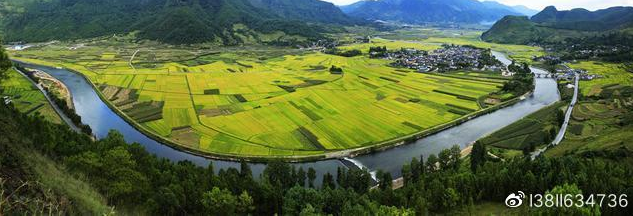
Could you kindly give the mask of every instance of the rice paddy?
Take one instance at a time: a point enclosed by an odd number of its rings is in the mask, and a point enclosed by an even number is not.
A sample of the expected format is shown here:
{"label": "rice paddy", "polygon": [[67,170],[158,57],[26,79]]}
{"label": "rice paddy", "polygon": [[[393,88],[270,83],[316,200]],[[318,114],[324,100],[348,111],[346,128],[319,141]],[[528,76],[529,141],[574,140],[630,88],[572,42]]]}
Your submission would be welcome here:
{"label": "rice paddy", "polygon": [[60,123],[62,122],[59,116],[51,106],[43,95],[31,82],[11,68],[8,72],[8,78],[4,80],[0,83],[0,95],[10,97],[15,107],[21,112],[31,115],[39,115],[48,120],[54,123]]}
{"label": "rice paddy", "polygon": [[[503,86],[503,80],[490,78],[486,73],[461,72],[452,76],[437,74],[424,74],[388,66],[389,60],[371,59],[365,56],[345,57],[324,54],[319,52],[257,47],[237,50],[217,50],[213,48],[178,48],[139,44],[110,44],[100,41],[75,50],[68,50],[69,44],[60,43],[12,53],[12,58],[32,63],[66,68],[80,72],[92,81],[107,100],[143,129],[188,149],[219,155],[263,157],[307,156],[371,146],[417,133],[452,121],[481,109],[478,100],[498,91]],[[343,49],[366,49],[370,46],[383,45],[389,48],[411,47],[427,50],[436,49],[439,45],[411,42],[379,40],[371,44],[354,44]],[[328,70],[332,65],[342,68],[344,73],[333,73]],[[140,49],[130,65],[129,59]]]}
{"label": "rice paddy", "polygon": [[576,69],[580,69],[587,70],[589,74],[594,74],[602,77],[589,81],[582,81],[580,84],[580,88],[583,95],[588,96],[594,96],[599,94],[605,86],[613,84],[617,84],[625,86],[633,86],[633,74],[628,72],[623,69],[622,65],[618,64],[600,62],[590,61],[583,61],[575,63],[568,64],[569,67]]}
{"label": "rice paddy", "polygon": [[615,157],[623,152],[629,152],[633,146],[629,140],[633,140],[633,127],[630,123],[630,118],[633,106],[633,98],[631,94],[633,90],[633,75],[625,70],[618,64],[588,61],[582,61],[568,65],[573,68],[587,70],[589,74],[595,74],[603,77],[588,81],[584,80],[580,82],[580,90],[584,97],[581,97],[579,103],[574,108],[567,135],[561,144],[547,151],[546,156],[559,156],[569,154],[580,154],[589,157],[600,156]]}

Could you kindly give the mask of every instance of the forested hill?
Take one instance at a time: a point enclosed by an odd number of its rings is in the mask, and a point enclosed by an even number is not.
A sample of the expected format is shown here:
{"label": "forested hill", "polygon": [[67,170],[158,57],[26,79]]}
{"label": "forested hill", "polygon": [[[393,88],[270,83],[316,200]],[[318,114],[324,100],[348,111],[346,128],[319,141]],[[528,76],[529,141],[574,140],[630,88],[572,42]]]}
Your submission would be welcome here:
{"label": "forested hill", "polygon": [[565,29],[587,31],[600,31],[630,27],[633,22],[633,7],[614,7],[593,12],[585,9],[575,9],[567,11],[558,11],[554,6],[549,6],[542,11],[531,18],[531,21],[541,25],[559,29]]}
{"label": "forested hill", "polygon": [[[45,41],[57,39],[64,40],[93,37],[138,31],[140,39],[150,39],[174,44],[207,42],[212,41],[228,44],[238,44],[249,38],[259,39],[267,34],[283,32],[287,35],[301,36],[303,38],[317,38],[325,30],[321,25],[304,23],[308,21],[314,23],[323,23],[346,24],[345,16],[335,16],[329,20],[331,14],[343,14],[337,7],[327,7],[328,3],[312,0],[293,0],[292,4],[284,3],[282,9],[273,5],[264,8],[262,5],[254,6],[250,0],[47,0],[29,4],[21,11],[3,16],[5,26],[4,35],[6,41]],[[321,5],[309,16],[300,16],[286,11],[303,11],[313,5]],[[261,3],[287,2],[279,0],[266,0]]]}
{"label": "forested hill", "polygon": [[575,9],[567,11],[558,11],[555,7],[551,6],[530,18],[514,16],[507,16],[500,20],[488,31],[482,35],[482,39],[491,42],[520,44],[535,43],[553,43],[563,41],[569,38],[580,38],[598,36],[609,34],[631,35],[633,24],[633,7],[614,7],[606,9],[594,11],[590,11],[583,9]]}
{"label": "forested hill", "polygon": [[268,10],[284,18],[313,22],[329,23],[334,24],[353,24],[358,23],[358,21],[349,17],[333,4],[319,0],[304,0],[300,1],[294,0],[248,0],[252,5],[256,7]]}

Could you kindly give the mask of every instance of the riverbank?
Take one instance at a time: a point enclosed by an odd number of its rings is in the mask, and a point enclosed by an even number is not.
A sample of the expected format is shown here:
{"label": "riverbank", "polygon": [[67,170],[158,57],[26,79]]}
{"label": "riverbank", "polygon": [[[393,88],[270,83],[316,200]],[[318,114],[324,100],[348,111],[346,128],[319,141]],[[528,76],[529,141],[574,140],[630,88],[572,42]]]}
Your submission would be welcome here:
{"label": "riverbank", "polygon": [[65,101],[68,107],[74,110],[74,105],[72,101],[72,96],[66,85],[52,76],[45,72],[38,70],[31,69],[27,68],[26,70],[32,71],[34,76],[38,79],[43,87]]}
{"label": "riverbank", "polygon": [[[210,159],[233,161],[245,160],[251,162],[267,162],[271,160],[281,160],[289,162],[302,162],[319,161],[331,159],[340,159],[344,157],[353,157],[385,151],[394,148],[413,143],[417,140],[440,132],[446,130],[480,116],[485,115],[520,102],[522,98],[526,98],[530,96],[532,92],[527,93],[521,97],[517,97],[488,108],[482,109],[446,123],[421,131],[408,135],[381,142],[370,146],[366,146],[354,149],[330,152],[315,155],[295,156],[273,156],[275,157],[259,156],[237,155],[201,151],[173,141],[159,135],[142,125],[134,121],[121,110],[115,106],[100,92],[95,84],[82,73],[71,69],[65,69],[82,77],[85,81],[91,85],[93,89],[102,101],[112,110],[130,125],[152,139],[156,140],[169,147],[180,151]],[[57,67],[59,66],[50,64],[44,66],[51,67]],[[23,62],[28,64],[30,62]]]}
{"label": "riverbank", "polygon": [[47,100],[50,105],[65,123],[74,131],[78,133],[83,133],[81,129],[76,125],[71,120],[58,106],[52,99],[49,95],[49,93],[38,83],[37,83],[28,76],[24,72],[17,68],[14,68],[15,72],[16,71],[23,76],[33,84],[44,96]]}

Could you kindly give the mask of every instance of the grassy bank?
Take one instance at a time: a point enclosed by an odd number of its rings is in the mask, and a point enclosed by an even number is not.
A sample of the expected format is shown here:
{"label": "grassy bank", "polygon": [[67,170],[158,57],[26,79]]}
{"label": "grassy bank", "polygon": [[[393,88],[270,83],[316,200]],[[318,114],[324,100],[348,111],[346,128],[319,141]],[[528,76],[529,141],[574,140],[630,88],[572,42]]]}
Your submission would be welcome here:
{"label": "grassy bank", "polygon": [[22,112],[32,115],[42,115],[45,119],[55,123],[62,123],[61,119],[48,102],[43,94],[25,77],[19,74],[16,70],[11,69],[7,72],[9,77],[0,84],[1,91],[0,95],[5,96],[9,96],[16,108]]}

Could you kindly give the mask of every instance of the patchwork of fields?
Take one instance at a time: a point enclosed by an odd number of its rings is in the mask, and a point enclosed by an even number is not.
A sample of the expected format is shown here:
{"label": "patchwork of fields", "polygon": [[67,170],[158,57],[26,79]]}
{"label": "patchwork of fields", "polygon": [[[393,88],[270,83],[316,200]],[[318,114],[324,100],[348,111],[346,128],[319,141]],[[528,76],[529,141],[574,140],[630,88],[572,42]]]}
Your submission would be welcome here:
{"label": "patchwork of fields", "polygon": [[[76,50],[69,50],[63,43],[11,54],[15,59],[43,65],[64,67],[84,74],[97,86],[105,98],[145,129],[174,143],[197,151],[217,154],[262,157],[318,155],[324,153],[370,146],[420,132],[451,121],[481,109],[477,101],[500,89],[504,80],[487,78],[488,74],[470,72],[449,76],[417,73],[407,70],[388,67],[388,60],[372,59],[362,56],[349,58],[312,52],[265,50],[254,49],[249,51],[189,51],[185,49],[130,46],[106,46],[102,44],[88,45]],[[381,40],[374,44],[392,48],[413,46],[419,49],[431,50],[439,46],[419,43]],[[343,73],[331,73],[328,69],[332,66],[343,67]],[[346,48],[368,49],[369,44],[357,44]],[[131,68],[129,60],[136,50],[140,50],[135,56]]]}
{"label": "patchwork of fields", "polygon": [[62,123],[61,119],[48,102],[44,96],[37,88],[33,86],[31,82],[14,70],[12,68],[8,73],[8,78],[4,80],[0,83],[0,87],[2,90],[0,95],[4,96],[8,96],[11,98],[14,105],[19,111],[32,115],[40,115],[44,118],[54,123]]}
{"label": "patchwork of fields", "polygon": [[580,89],[583,95],[588,96],[594,96],[600,94],[603,88],[609,85],[615,84],[623,86],[633,86],[633,74],[625,71],[620,64],[606,63],[602,62],[588,61],[583,61],[567,65],[570,67],[576,69],[580,69],[587,70],[589,74],[593,74],[602,76],[603,77],[593,80],[580,82]]}
{"label": "patchwork of fields", "polygon": [[566,137],[561,144],[547,151],[546,156],[559,156],[567,154],[582,154],[589,157],[598,156],[615,157],[630,152],[633,143],[627,141],[633,139],[633,127],[632,123],[633,109],[633,74],[625,70],[618,64],[588,61],[582,61],[568,65],[573,68],[584,69],[591,74],[601,75],[602,78],[580,82],[580,89],[583,96],[574,109]]}

